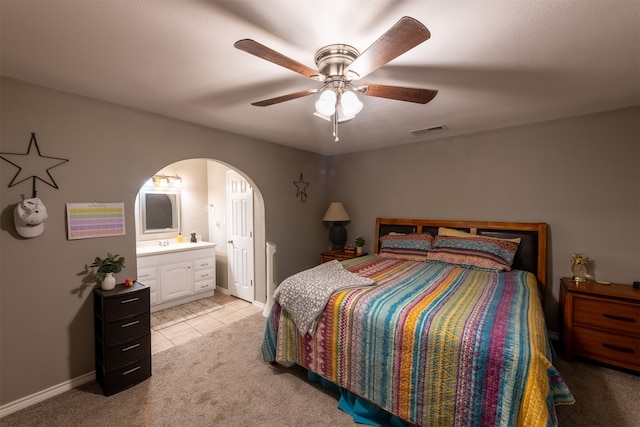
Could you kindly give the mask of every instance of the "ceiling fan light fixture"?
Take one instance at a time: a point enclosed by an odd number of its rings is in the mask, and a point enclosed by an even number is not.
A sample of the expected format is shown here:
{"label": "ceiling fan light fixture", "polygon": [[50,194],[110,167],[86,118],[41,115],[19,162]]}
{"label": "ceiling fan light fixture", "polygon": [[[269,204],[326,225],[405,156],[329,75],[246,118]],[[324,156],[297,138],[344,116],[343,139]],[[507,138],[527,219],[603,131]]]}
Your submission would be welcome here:
{"label": "ceiling fan light fixture", "polygon": [[312,114],[315,116],[327,121],[331,121],[331,116],[326,116],[316,111]]}
{"label": "ceiling fan light fixture", "polygon": [[321,114],[319,115],[329,117],[335,113],[336,107],[336,103],[337,97],[333,90],[325,90],[320,97],[315,104],[316,113]]}
{"label": "ceiling fan light fixture", "polygon": [[354,117],[362,110],[363,106],[362,102],[358,98],[354,92],[348,91],[341,94],[339,108],[341,108],[342,112],[345,117],[349,116]]}
{"label": "ceiling fan light fixture", "polygon": [[[342,113],[342,109],[339,105],[337,111],[336,109],[337,118],[337,122],[340,123],[346,122],[351,120],[355,118],[355,116],[347,116]],[[313,115],[327,121],[332,122],[332,116],[326,116],[321,114],[316,111]]]}

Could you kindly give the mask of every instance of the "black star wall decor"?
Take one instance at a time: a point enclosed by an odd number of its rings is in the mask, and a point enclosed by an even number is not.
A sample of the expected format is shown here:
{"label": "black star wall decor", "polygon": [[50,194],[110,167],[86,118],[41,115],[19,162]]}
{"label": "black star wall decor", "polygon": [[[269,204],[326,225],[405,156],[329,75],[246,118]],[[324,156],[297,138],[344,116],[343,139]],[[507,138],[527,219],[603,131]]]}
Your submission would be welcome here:
{"label": "black star wall decor", "polygon": [[[70,160],[59,158],[41,155],[38,145],[35,133],[31,133],[31,138],[27,152],[23,154],[19,153],[0,153],[0,157],[14,166],[18,168],[18,170],[8,186],[10,188],[27,180],[32,178],[32,198],[36,198],[36,179],[56,189],[59,188],[54,179],[50,174],[50,170]],[[15,162],[21,162],[21,166]],[[35,147],[35,151],[31,149]]]}
{"label": "black star wall decor", "polygon": [[296,197],[300,197],[300,198],[303,203],[306,202],[307,198],[306,189],[309,184],[309,183],[304,182],[302,173],[301,171],[299,181],[294,181],[293,183],[297,188],[297,192]]}

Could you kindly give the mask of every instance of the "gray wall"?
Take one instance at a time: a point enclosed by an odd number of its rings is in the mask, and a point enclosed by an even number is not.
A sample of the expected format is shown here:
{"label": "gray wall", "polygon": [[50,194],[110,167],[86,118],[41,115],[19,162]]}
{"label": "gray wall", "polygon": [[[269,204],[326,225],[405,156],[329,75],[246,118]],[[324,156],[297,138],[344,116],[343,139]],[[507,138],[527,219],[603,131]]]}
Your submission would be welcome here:
{"label": "gray wall", "polygon": [[549,224],[549,263],[545,309],[549,330],[558,331],[558,301],[559,279],[570,274],[570,258],[574,252],[583,252],[596,262],[589,270],[599,280],[631,284],[640,277],[640,109],[632,108],[499,130],[347,155],[333,158],[329,198],[343,201],[352,220],[348,227],[349,237],[365,236],[371,252],[375,217],[545,222]]}
{"label": "gray wall", "polygon": [[[549,291],[546,308],[550,329],[557,330],[557,295],[559,278],[569,273],[569,257],[580,250],[596,261],[595,272],[598,279],[628,283],[640,279],[640,122],[637,108],[458,137],[330,158],[210,129],[5,78],[1,79],[0,152],[26,153],[31,132],[36,132],[42,155],[71,159],[51,172],[61,189],[56,190],[39,182],[37,189],[50,214],[44,234],[34,239],[21,239],[13,229],[12,210],[23,194],[30,195],[29,182],[7,189],[16,169],[0,160],[0,338],[0,406],[93,371],[92,281],[83,268],[94,257],[110,250],[127,257],[127,266],[120,279],[135,272],[135,233],[131,230],[126,236],[67,241],[65,227],[65,202],[124,201],[128,228],[134,226],[134,198],[143,183],[151,174],[174,162],[192,158],[214,159],[229,164],[249,177],[259,189],[265,202],[266,239],[278,244],[278,271],[280,279],[317,263],[319,252],[327,248],[327,227],[320,220],[330,200],[342,200],[353,221],[348,225],[349,239],[364,235],[370,252],[375,217],[446,218],[517,221],[543,221],[550,224]],[[295,198],[295,185],[301,171],[310,184],[306,204]]]}
{"label": "gray wall", "polygon": [[[326,208],[323,156],[218,131],[9,79],[2,77],[0,108],[0,152],[26,153],[31,132],[36,132],[41,155],[70,159],[50,172],[60,188],[56,189],[37,182],[38,195],[47,207],[49,217],[42,235],[32,239],[19,238],[13,226],[12,211],[23,195],[30,196],[32,185],[28,182],[7,188],[17,169],[4,161],[0,161],[0,201],[2,208],[0,227],[0,406],[90,372],[94,369],[93,353],[92,280],[83,269],[96,256],[110,251],[125,256],[127,267],[117,278],[135,277],[134,200],[139,189],[151,175],[165,166],[180,160],[195,158],[219,160],[236,168],[248,176],[260,190],[265,201],[266,238],[278,245],[278,273],[283,277],[317,263],[318,254],[325,244],[326,230],[320,220]],[[127,236],[68,241],[66,237],[65,203],[70,202],[125,202]],[[302,203],[296,198],[294,182],[301,172],[309,183],[307,203]]]}

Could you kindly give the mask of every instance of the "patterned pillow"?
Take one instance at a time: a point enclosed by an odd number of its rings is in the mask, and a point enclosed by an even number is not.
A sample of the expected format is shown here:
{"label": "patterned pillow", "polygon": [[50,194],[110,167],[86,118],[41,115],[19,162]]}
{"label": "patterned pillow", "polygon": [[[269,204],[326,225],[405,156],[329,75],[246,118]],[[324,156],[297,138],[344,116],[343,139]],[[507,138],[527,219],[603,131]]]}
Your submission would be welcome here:
{"label": "patterned pillow", "polygon": [[427,260],[437,261],[460,265],[466,267],[475,267],[484,269],[510,271],[519,243],[515,241],[481,236],[468,237],[448,236],[438,236],[435,240],[433,247],[427,255]]}
{"label": "patterned pillow", "polygon": [[381,244],[379,255],[384,258],[388,258],[417,261],[426,261],[428,251],[432,248],[433,238],[432,234],[425,233],[423,234],[416,234],[400,235],[402,234],[387,235],[380,238]]}

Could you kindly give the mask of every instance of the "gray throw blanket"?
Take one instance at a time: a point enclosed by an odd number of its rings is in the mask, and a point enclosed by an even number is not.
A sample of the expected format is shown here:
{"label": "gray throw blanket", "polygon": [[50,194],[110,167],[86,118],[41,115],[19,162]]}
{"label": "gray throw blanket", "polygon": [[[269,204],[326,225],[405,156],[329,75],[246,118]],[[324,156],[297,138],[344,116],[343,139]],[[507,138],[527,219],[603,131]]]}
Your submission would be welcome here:
{"label": "gray throw blanket", "polygon": [[331,296],[336,292],[346,289],[375,285],[374,281],[368,278],[362,277],[350,272],[343,267],[339,261],[334,260],[290,276],[277,287],[273,298],[292,316],[297,328],[303,335],[307,333],[311,335],[315,332],[316,320],[322,312]]}

